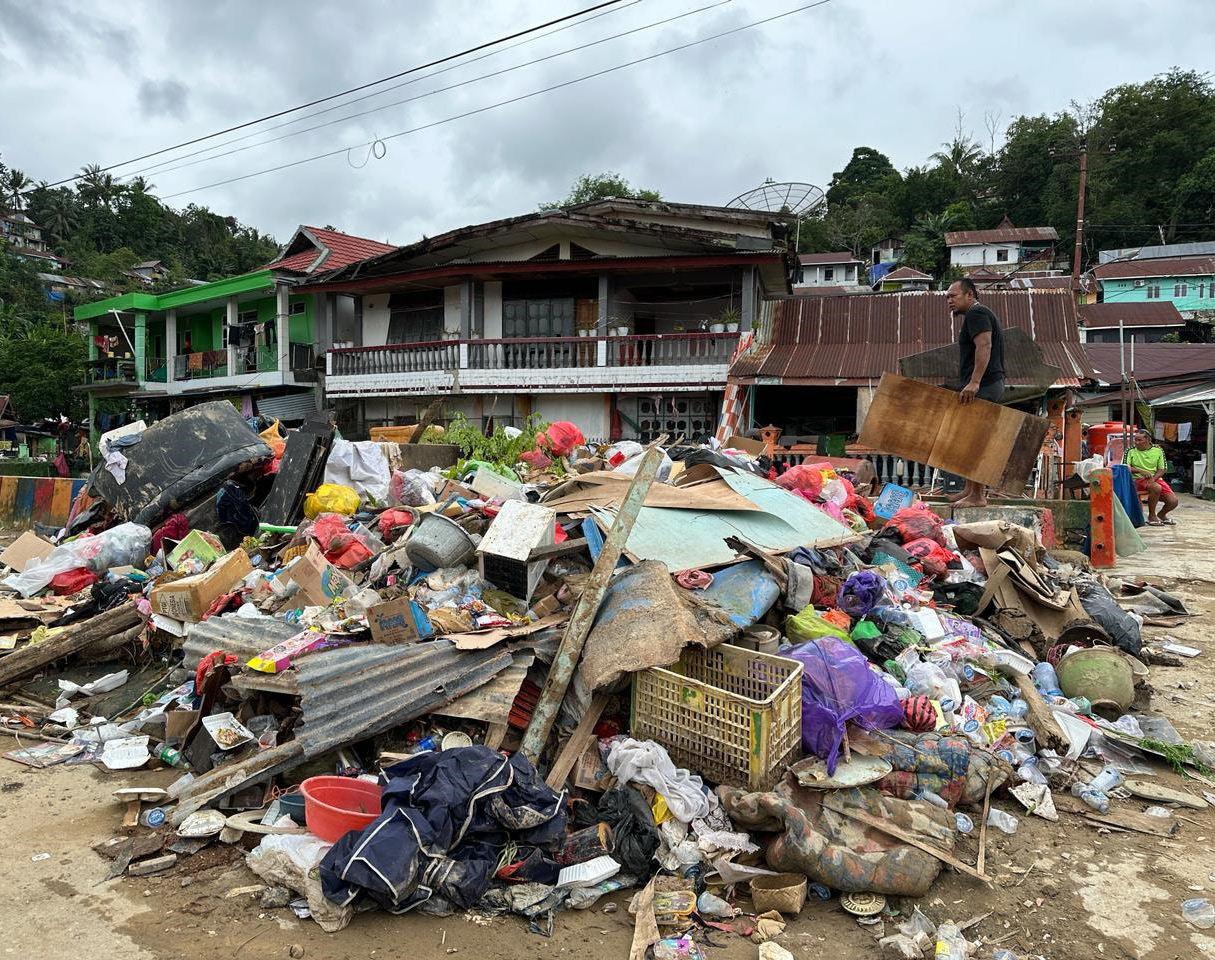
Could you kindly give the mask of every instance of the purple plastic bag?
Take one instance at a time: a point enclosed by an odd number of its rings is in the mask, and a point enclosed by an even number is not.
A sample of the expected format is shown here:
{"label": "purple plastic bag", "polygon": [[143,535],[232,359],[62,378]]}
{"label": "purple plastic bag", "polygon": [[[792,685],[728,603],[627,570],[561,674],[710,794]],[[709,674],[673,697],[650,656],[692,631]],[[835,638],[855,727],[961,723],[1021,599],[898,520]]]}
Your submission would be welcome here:
{"label": "purple plastic bag", "polygon": [[841,586],[837,596],[837,606],[851,617],[858,618],[865,616],[875,607],[882,598],[886,587],[886,582],[880,575],[867,570],[851,574]]}
{"label": "purple plastic bag", "polygon": [[847,720],[851,720],[868,729],[886,729],[898,726],[903,720],[903,711],[894,689],[871,670],[865,657],[851,645],[835,637],[827,636],[802,645],[784,655],[803,663],[802,696],[802,740],[804,749],[826,760],[829,775],[834,774]]}

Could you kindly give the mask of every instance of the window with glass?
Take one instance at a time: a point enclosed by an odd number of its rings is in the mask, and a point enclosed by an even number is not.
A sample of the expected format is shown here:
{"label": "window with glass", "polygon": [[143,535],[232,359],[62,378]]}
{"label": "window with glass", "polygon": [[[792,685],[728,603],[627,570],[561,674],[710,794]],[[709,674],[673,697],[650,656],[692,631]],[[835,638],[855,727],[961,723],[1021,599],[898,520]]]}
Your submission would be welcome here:
{"label": "window with glass", "polygon": [[1188,290],[1188,286],[1186,282],[1178,282],[1174,284],[1173,294],[1174,298],[1181,298],[1187,296]]}
{"label": "window with glass", "polygon": [[503,336],[507,338],[528,337],[571,337],[575,335],[575,299],[571,297],[554,297],[550,298],[504,300],[502,305],[503,315]]}
{"label": "window with glass", "polygon": [[1161,287],[1158,285],[1148,285],[1145,289],[1145,295],[1147,299],[1158,299],[1161,295]]}

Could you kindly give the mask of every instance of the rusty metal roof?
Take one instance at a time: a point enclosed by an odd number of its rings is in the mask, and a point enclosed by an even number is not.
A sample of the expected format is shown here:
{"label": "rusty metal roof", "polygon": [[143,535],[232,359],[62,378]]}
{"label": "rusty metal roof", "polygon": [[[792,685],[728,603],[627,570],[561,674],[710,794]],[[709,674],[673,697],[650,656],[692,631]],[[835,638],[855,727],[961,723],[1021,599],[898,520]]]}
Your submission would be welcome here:
{"label": "rusty metal roof", "polygon": [[1198,256],[1138,259],[1122,261],[1114,261],[1098,265],[1092,269],[1092,273],[1100,280],[1159,277],[1176,277],[1207,276],[1215,274],[1215,256]]}
{"label": "rusty metal roof", "polygon": [[1088,329],[1115,328],[1120,325],[1137,327],[1166,326],[1184,326],[1185,322],[1176,307],[1171,301],[1131,302],[1112,301],[1078,306],[1078,311],[1081,323]]}
{"label": "rusty metal roof", "polygon": [[945,245],[950,246],[1013,242],[1050,242],[1058,239],[1058,234],[1054,227],[1017,227],[1003,225],[994,229],[982,230],[945,232]]}
{"label": "rusty metal roof", "polygon": [[1128,375],[1133,375],[1138,382],[1191,378],[1199,374],[1215,373],[1215,344],[1161,343],[1125,345],[1124,353],[1120,353],[1121,344],[1116,343],[1086,343],[1084,349],[1102,382],[1113,384],[1120,382],[1123,358],[1126,364]]}
{"label": "rusty metal roof", "polygon": [[[773,320],[758,344],[731,365],[729,379],[749,383],[770,381],[794,385],[860,385],[879,379],[883,372],[896,372],[899,358],[956,343],[959,320],[950,314],[943,291],[818,298],[797,297],[773,300]],[[1055,386],[1075,386],[1096,376],[1078,336],[1076,306],[1069,292],[1060,290],[1004,290],[984,292],[981,301],[996,313],[1007,328],[1021,330],[1040,347],[1045,364],[1061,368],[1062,376]],[[1020,385],[1016,357],[1007,357],[1009,384]]]}

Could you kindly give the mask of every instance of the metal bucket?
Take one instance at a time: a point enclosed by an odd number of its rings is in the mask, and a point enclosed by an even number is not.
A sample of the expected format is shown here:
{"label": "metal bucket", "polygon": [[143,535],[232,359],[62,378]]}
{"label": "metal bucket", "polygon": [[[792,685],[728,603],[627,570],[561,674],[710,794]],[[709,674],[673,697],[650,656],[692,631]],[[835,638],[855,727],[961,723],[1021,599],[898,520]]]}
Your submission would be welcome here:
{"label": "metal bucket", "polygon": [[425,513],[414,529],[406,547],[406,554],[415,566],[427,570],[435,570],[459,565],[467,561],[474,552],[474,544],[468,533],[454,521],[438,513]]}

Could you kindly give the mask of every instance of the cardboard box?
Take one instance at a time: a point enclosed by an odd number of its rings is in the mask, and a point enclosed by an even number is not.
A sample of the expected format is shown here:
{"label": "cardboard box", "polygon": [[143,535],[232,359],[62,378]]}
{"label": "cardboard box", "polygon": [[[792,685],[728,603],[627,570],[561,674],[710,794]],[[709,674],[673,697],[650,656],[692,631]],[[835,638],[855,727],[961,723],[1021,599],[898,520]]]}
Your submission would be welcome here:
{"label": "cardboard box", "polygon": [[411,602],[406,596],[370,607],[366,614],[373,640],[380,643],[395,644],[412,642],[420,639],[413,613]]}
{"label": "cardboard box", "polygon": [[165,713],[165,736],[167,740],[173,740],[184,741],[199,722],[201,717],[201,712],[196,710],[174,709]]}
{"label": "cardboard box", "polygon": [[34,561],[39,561],[43,559],[54,549],[54,545],[30,531],[25,531],[16,540],[0,553],[0,565],[11,567],[15,572],[22,573]]}
{"label": "cardboard box", "polygon": [[313,541],[304,555],[292,562],[283,575],[299,585],[300,591],[310,605],[328,606],[339,597],[349,598],[358,592],[358,588],[348,576],[327,561],[319,546]]}
{"label": "cardboard box", "polygon": [[214,600],[231,589],[253,570],[249,557],[243,550],[237,549],[217,560],[213,566],[203,573],[154,586],[149,597],[153,612],[187,622],[198,622]]}

